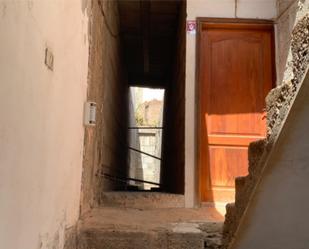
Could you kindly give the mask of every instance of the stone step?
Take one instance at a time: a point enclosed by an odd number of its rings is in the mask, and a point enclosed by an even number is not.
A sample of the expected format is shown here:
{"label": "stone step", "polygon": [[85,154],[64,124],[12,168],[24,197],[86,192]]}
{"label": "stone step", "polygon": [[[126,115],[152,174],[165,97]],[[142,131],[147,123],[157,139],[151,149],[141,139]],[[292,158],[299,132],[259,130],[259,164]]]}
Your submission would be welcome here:
{"label": "stone step", "polygon": [[246,191],[245,187],[248,180],[249,179],[248,176],[244,176],[240,177],[236,177],[235,180],[235,201],[236,207],[238,203],[242,202],[244,193]]}
{"label": "stone step", "polygon": [[236,224],[235,221],[237,217],[236,208],[235,203],[230,203],[226,205],[226,212],[223,229],[223,244],[225,249],[227,245],[227,243],[231,240],[231,236],[232,237],[236,227],[235,228]]}
{"label": "stone step", "polygon": [[184,208],[184,195],[173,194],[157,192],[133,192],[129,191],[125,192],[116,191],[114,192],[105,192],[101,195],[100,206],[105,207],[113,207],[130,208],[143,209],[164,208]]}
{"label": "stone step", "polygon": [[224,234],[223,248],[226,248],[233,235],[237,229],[240,220],[244,212],[249,200],[253,190],[261,173],[263,164],[261,163],[262,157],[266,147],[267,141],[266,139],[262,139],[250,143],[248,150],[249,171],[249,175],[235,178],[235,203],[229,203],[226,207],[226,212],[223,235]]}
{"label": "stone step", "polygon": [[81,235],[78,249],[146,249],[162,249],[204,249],[204,240],[202,235],[197,233],[187,233],[184,235],[180,233],[176,233],[158,232],[145,232],[123,231],[109,231],[93,230],[88,231],[83,231]]}
{"label": "stone step", "polygon": [[248,150],[249,171],[249,174],[253,177],[260,172],[260,168],[259,166],[260,160],[265,150],[266,144],[267,144],[267,140],[266,139],[262,139],[260,140],[255,141],[251,143],[250,144]]}
{"label": "stone step", "polygon": [[222,227],[222,223],[223,217],[217,216],[214,210],[209,208],[193,209],[162,209],[144,210],[120,208],[100,208],[93,210],[80,220],[78,227],[78,249],[174,249],[219,249],[221,245]]}

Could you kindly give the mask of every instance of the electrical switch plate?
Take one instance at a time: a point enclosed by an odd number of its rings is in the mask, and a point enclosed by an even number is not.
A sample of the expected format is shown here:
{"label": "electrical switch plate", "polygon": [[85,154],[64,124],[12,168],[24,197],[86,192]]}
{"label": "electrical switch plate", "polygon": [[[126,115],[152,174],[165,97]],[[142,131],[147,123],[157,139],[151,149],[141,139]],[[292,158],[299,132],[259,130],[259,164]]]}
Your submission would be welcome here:
{"label": "electrical switch plate", "polygon": [[94,102],[90,102],[90,101],[85,103],[84,112],[84,124],[87,126],[94,126],[96,123],[96,103]]}

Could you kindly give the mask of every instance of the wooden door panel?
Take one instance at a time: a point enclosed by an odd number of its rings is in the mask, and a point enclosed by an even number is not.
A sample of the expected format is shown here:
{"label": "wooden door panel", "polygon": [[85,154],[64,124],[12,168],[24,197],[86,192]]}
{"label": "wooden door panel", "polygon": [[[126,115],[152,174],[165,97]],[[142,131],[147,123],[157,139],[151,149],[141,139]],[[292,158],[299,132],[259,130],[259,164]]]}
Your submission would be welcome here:
{"label": "wooden door panel", "polygon": [[200,59],[199,66],[200,104],[200,153],[200,171],[201,195],[202,201],[232,201],[234,193],[234,177],[248,175],[248,160],[247,156],[249,143],[264,137],[266,133],[266,123],[264,118],[265,98],[273,84],[272,37],[273,29],[268,25],[253,25],[234,24],[230,27],[221,24],[216,27],[207,25],[205,29],[202,24],[200,35],[199,53]]}
{"label": "wooden door panel", "polygon": [[263,116],[263,113],[251,113],[253,114],[245,113],[236,113],[234,114],[219,114],[208,115],[207,122],[209,129],[209,134],[215,135],[222,134],[227,134],[248,135],[265,135],[265,121],[260,118]]}
{"label": "wooden door panel", "polygon": [[[216,146],[209,145],[210,157],[210,178],[212,179],[211,183],[213,187],[234,187],[234,181],[236,176],[243,176],[247,175],[248,171],[248,167],[247,163],[248,157],[247,158],[248,147]],[[230,160],[226,160],[227,157]]]}

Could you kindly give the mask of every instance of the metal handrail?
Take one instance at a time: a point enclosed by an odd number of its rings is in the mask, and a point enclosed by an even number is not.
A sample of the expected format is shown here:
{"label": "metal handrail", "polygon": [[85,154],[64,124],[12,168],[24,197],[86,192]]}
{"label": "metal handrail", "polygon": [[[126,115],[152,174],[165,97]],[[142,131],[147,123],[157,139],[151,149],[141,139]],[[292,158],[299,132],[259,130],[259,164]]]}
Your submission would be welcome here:
{"label": "metal handrail", "polygon": [[161,186],[162,184],[149,181],[147,181],[139,179],[127,177],[123,177],[115,176],[105,173],[103,173],[99,175],[109,178],[110,179],[111,179],[127,183],[127,181],[134,181],[143,183],[147,183],[152,185]]}
{"label": "metal handrail", "polygon": [[128,127],[128,129],[162,129],[165,127]]}
{"label": "metal handrail", "polygon": [[158,160],[162,160],[162,159],[156,156],[150,154],[142,151],[129,146],[128,148],[131,150],[136,151],[137,152],[148,156]]}

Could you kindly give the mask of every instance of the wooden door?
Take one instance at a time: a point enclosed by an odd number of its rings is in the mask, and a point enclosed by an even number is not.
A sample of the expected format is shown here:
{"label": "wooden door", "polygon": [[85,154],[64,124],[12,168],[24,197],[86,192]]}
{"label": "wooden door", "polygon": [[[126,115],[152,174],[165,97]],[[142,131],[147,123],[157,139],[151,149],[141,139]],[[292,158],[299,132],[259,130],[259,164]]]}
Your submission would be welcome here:
{"label": "wooden door", "polygon": [[274,82],[273,55],[273,24],[231,23],[211,23],[207,22],[199,22],[199,48],[198,52],[199,60],[199,153],[201,201],[210,201],[229,202],[234,200],[235,191],[234,186],[235,177],[247,175],[248,171],[248,146],[250,142],[264,138],[266,131],[266,121],[264,117],[265,97],[272,87]]}

